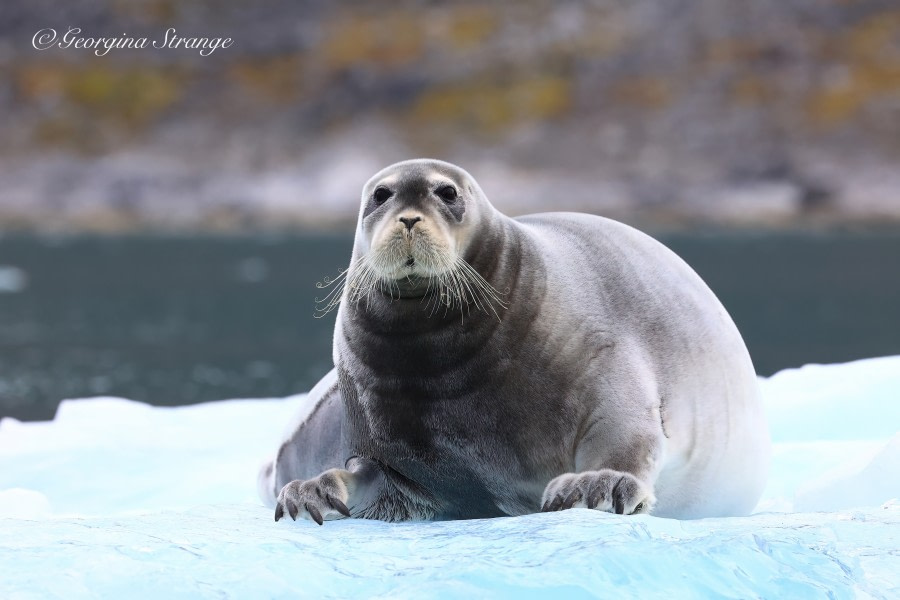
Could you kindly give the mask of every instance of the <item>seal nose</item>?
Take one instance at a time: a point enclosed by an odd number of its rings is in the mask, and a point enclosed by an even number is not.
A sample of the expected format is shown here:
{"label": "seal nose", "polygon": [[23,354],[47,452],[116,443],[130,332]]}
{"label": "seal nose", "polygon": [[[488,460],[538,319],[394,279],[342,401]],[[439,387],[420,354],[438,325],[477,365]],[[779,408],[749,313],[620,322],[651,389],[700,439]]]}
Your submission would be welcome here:
{"label": "seal nose", "polygon": [[405,224],[407,231],[411,231],[414,225],[418,222],[422,220],[421,217],[400,217],[398,220]]}

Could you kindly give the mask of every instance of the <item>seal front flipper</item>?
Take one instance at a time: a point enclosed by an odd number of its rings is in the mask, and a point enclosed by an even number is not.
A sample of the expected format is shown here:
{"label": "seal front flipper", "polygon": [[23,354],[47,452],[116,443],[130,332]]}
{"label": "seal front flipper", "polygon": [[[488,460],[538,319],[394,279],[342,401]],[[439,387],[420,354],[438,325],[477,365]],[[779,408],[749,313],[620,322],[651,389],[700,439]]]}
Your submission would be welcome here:
{"label": "seal front flipper", "polygon": [[554,478],[547,486],[542,497],[542,512],[558,511],[576,507],[582,507],[620,514],[630,514],[649,513],[656,501],[651,489],[631,474],[610,469],[602,469],[598,471],[588,471],[580,473],[567,473]]}
{"label": "seal front flipper", "polygon": [[324,519],[342,515],[348,518],[351,514],[346,504],[349,500],[348,488],[352,481],[352,472],[336,469],[332,469],[314,478],[306,481],[295,480],[285,485],[278,496],[275,511],[275,521],[281,520],[286,510],[294,521],[299,516],[310,519],[322,526]]}
{"label": "seal front flipper", "polygon": [[599,378],[593,391],[593,396],[605,400],[588,412],[577,438],[572,462],[567,465],[567,471],[551,479],[545,488],[541,498],[541,510],[545,512],[580,507],[626,515],[650,513],[656,504],[655,488],[666,453],[666,438],[658,406],[658,385],[644,354],[627,339],[621,338],[597,355],[596,366],[603,372],[614,372],[621,375],[614,378]]}
{"label": "seal front flipper", "polygon": [[298,516],[312,520],[321,525],[327,519],[353,516],[353,509],[366,507],[384,484],[384,476],[377,464],[373,461],[354,458],[347,462],[349,469],[330,469],[316,477],[305,481],[295,479],[284,486],[278,496],[275,511],[275,520],[279,521],[286,511],[294,521]]}

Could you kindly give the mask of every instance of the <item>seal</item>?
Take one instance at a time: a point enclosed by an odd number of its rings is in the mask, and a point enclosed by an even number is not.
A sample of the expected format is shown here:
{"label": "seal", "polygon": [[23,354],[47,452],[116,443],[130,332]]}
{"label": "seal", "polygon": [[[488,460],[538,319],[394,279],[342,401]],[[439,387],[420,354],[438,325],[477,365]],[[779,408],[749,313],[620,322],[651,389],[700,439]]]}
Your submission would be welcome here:
{"label": "seal", "polygon": [[746,514],[753,509],[763,489],[768,471],[769,438],[751,358],[735,325],[713,293],[688,265],[656,240],[622,223],[582,213],[545,213],[510,219],[492,206],[475,180],[463,169],[445,162],[421,159],[394,164],[365,183],[350,266],[324,300],[324,310],[337,309],[333,354],[335,368],[309,393],[297,424],[259,475],[260,494],[279,520],[286,514],[315,521],[351,517],[391,521],[481,518],[583,507],[622,514],[651,513],[662,517],[693,518]]}

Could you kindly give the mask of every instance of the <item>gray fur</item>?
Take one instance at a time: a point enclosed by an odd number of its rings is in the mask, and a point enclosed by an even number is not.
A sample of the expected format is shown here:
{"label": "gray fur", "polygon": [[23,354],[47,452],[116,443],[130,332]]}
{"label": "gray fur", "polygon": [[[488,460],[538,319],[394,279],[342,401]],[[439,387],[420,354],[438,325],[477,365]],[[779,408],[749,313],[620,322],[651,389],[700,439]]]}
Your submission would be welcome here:
{"label": "gray fur", "polygon": [[[738,330],[712,292],[682,260],[655,240],[621,223],[586,214],[546,213],[511,219],[494,210],[475,181],[462,169],[440,161],[416,160],[389,166],[366,183],[348,281],[364,256],[393,234],[396,218],[415,216],[442,228],[423,232],[445,241],[497,291],[502,302],[458,305],[438,311],[423,294],[428,266],[403,266],[410,274],[359,298],[345,289],[335,329],[333,385],[316,386],[313,411],[282,446],[269,473],[261,472],[263,498],[283,511],[296,504],[307,479],[305,503],[318,496],[323,517],[329,501],[316,476],[326,471],[343,484],[328,487],[354,516],[387,520],[472,518],[522,514],[581,506],[622,513],[647,512],[666,517],[691,518],[745,514],[753,509],[765,483],[770,445],[753,366]],[[460,190],[460,205],[443,205],[433,190],[449,181]],[[395,194],[382,206],[371,200],[375,186],[386,186]]]}

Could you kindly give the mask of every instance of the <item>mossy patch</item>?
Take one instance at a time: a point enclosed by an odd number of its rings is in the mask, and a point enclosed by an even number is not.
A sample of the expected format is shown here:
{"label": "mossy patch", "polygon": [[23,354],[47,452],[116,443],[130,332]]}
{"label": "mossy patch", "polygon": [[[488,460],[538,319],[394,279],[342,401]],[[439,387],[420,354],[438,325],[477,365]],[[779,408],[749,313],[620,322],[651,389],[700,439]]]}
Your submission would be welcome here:
{"label": "mossy patch", "polygon": [[425,33],[416,15],[397,12],[384,15],[346,15],[328,23],[321,45],[313,50],[326,70],[347,68],[365,64],[388,66],[408,64],[423,54],[425,43]]}
{"label": "mossy patch", "polygon": [[854,119],[869,103],[886,95],[894,95],[900,100],[900,11],[894,10],[880,13],[862,21],[840,36],[829,38],[824,45],[828,56],[835,63],[832,72],[837,74],[811,93],[806,104],[809,115],[815,124],[823,126],[834,126]]}
{"label": "mossy patch", "polygon": [[26,98],[38,103],[59,102],[81,111],[91,118],[116,121],[132,128],[142,127],[179,99],[185,78],[179,69],[165,66],[143,65],[119,65],[108,61],[99,64],[73,65],[56,63],[26,65],[19,68],[16,77],[18,91]]}
{"label": "mossy patch", "polygon": [[563,115],[568,111],[571,101],[571,82],[566,78],[549,75],[518,80],[503,84],[492,81],[481,80],[427,90],[418,98],[412,110],[412,116],[415,121],[433,123],[450,123],[493,131],[504,129],[521,122],[543,120]]}
{"label": "mossy patch", "polygon": [[254,94],[274,103],[285,104],[297,100],[302,93],[303,85],[304,64],[302,57],[298,54],[287,54],[279,56],[245,59],[240,60],[229,66],[228,75],[231,80]]}
{"label": "mossy patch", "polygon": [[663,108],[669,104],[673,95],[670,83],[665,78],[651,76],[628,78],[617,83],[612,86],[611,98],[613,102],[629,107],[654,110]]}

